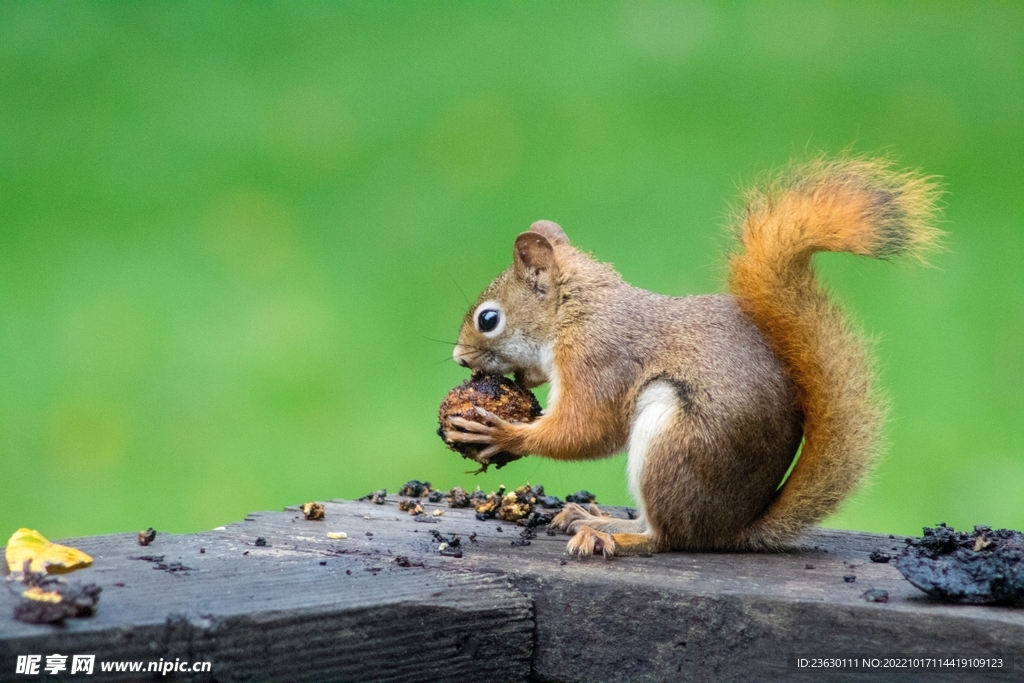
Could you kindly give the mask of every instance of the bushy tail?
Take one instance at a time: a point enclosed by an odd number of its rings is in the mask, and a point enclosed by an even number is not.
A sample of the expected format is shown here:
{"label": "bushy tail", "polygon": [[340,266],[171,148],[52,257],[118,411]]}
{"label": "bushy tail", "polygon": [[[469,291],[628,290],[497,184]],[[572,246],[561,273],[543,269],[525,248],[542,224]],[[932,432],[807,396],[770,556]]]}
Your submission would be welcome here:
{"label": "bushy tail", "polygon": [[817,284],[809,259],[818,251],[841,251],[879,258],[923,255],[941,233],[930,225],[937,193],[934,184],[915,174],[895,172],[885,163],[865,160],[817,161],[791,168],[766,189],[749,194],[740,221],[741,252],[731,259],[730,287],[742,307],[764,333],[795,383],[798,402],[805,416],[803,450],[786,483],[763,514],[745,533],[740,545],[752,549],[775,549],[830,513],[861,483],[877,455],[886,406],[874,387],[874,373],[865,342]]}

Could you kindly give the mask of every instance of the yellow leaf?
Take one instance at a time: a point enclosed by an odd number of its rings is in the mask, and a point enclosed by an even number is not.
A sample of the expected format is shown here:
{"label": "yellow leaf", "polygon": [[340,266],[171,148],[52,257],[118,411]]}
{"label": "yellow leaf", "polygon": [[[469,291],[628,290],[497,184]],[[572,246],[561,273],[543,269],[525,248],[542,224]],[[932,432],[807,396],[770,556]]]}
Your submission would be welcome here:
{"label": "yellow leaf", "polygon": [[30,561],[30,572],[64,573],[88,566],[94,561],[90,556],[76,549],[50,542],[37,531],[22,527],[11,536],[6,547],[6,560],[10,572],[23,572],[25,562]]}

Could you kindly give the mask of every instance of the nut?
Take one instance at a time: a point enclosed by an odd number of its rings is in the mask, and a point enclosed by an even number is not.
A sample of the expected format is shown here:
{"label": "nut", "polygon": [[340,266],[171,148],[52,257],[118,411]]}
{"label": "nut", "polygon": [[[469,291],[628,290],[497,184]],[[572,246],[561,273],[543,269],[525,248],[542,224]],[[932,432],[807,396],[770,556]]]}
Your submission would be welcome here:
{"label": "nut", "polygon": [[501,452],[491,456],[488,462],[479,461],[479,454],[486,446],[450,441],[447,434],[466,431],[451,424],[451,418],[458,417],[479,422],[479,417],[473,408],[480,407],[510,422],[530,422],[541,415],[541,406],[533,394],[506,377],[495,375],[474,375],[474,377],[451,390],[440,405],[438,434],[450,449],[480,463],[482,473],[490,464],[499,469],[506,464],[523,456],[505,452]]}

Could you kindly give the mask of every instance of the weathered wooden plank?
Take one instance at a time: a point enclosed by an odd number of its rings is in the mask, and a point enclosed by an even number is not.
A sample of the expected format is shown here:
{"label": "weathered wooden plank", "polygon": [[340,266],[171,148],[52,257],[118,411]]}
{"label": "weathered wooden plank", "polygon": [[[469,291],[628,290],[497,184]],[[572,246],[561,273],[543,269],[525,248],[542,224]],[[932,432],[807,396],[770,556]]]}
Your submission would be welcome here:
{"label": "weathered wooden plank", "polygon": [[[572,561],[564,555],[566,537],[540,534],[519,546],[521,527],[494,520],[478,521],[472,512],[423,503],[426,510],[445,509],[444,516],[426,523],[397,510],[396,504],[328,502],[326,522],[308,522],[296,511],[256,513],[224,530],[181,536],[160,535],[152,546],[143,549],[128,534],[73,541],[96,558],[95,567],[73,575],[105,587],[96,617],[70,621],[65,629],[21,624],[10,619],[14,595],[0,595],[0,680],[7,680],[15,654],[94,653],[109,659],[188,659],[213,661],[215,680],[527,680],[564,681],[717,680],[728,681],[831,680],[820,672],[803,675],[790,669],[791,655],[997,655],[1014,658],[1015,672],[999,674],[930,673],[833,675],[834,680],[1018,680],[1024,665],[1024,610],[944,605],[931,601],[889,565],[873,563],[867,557],[874,548],[900,548],[901,539],[876,535],[818,530],[787,554],[672,553],[646,557]],[[431,530],[462,537],[463,558],[441,556]],[[888,603],[865,602],[861,595],[869,588],[888,590]],[[332,530],[348,532],[344,541],[326,538]],[[162,563],[129,557],[163,556]],[[190,570],[173,571],[175,561]],[[179,672],[173,680],[191,680]]]}
{"label": "weathered wooden plank", "polygon": [[[10,619],[16,596],[6,591],[0,597],[0,680],[13,680],[17,654],[97,654],[97,660],[149,661],[182,659],[213,662],[211,675],[173,674],[175,680],[271,680],[275,681],[378,680],[524,680],[528,676],[533,627],[531,602],[497,576],[423,567],[402,568],[377,547],[354,553],[343,541],[326,541],[323,524],[291,527],[304,532],[288,536],[274,532],[267,547],[255,547],[252,531],[267,525],[242,522],[223,530],[183,536],[160,535],[151,547],[138,547],[134,534],[78,539],[72,543],[94,556],[94,566],[69,578],[98,582],[103,588],[98,613],[93,618],[69,620],[64,628],[24,624]],[[131,558],[163,556],[162,562]],[[277,514],[288,522],[294,516]],[[370,545],[357,539],[353,545]]]}

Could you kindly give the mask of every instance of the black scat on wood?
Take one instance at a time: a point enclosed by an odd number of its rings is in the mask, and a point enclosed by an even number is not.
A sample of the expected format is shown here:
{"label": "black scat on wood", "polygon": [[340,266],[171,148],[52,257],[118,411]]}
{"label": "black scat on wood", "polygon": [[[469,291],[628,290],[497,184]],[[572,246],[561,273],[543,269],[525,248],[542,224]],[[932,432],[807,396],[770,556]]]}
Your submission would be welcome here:
{"label": "black scat on wood", "polygon": [[596,496],[587,490],[581,490],[574,493],[568,494],[565,499],[565,502],[570,503],[575,503],[585,505],[592,503],[596,503]]}
{"label": "black scat on wood", "polygon": [[926,528],[921,538],[907,539],[907,547],[892,563],[912,584],[941,601],[971,604],[986,604],[1024,607],[1024,534],[1018,531],[1003,529],[993,531],[989,526],[975,526],[973,533],[959,532],[943,524],[933,528]]}
{"label": "black scat on wood", "polygon": [[882,549],[877,549],[872,551],[869,557],[870,560],[875,563],[888,563],[892,558],[891,554]]}
{"label": "black scat on wood", "polygon": [[32,599],[22,596],[20,601],[15,607],[13,615],[16,620],[33,624],[63,624],[65,619],[92,616],[95,612],[102,588],[94,583],[82,584],[44,573],[27,572],[22,577],[21,584],[28,589],[36,589],[56,598],[56,601]]}
{"label": "black scat on wood", "polygon": [[132,560],[146,561],[154,564],[153,568],[162,571],[173,574],[180,573],[187,573],[194,570],[193,568],[186,566],[179,562],[164,562],[165,555],[154,556],[150,555],[144,556],[131,556],[127,559]]}
{"label": "black scat on wood", "polygon": [[447,537],[443,534],[436,530],[431,530],[432,537],[438,544],[438,553],[448,557],[459,558],[463,557],[463,551],[461,545],[461,538],[456,534],[451,534]]}

